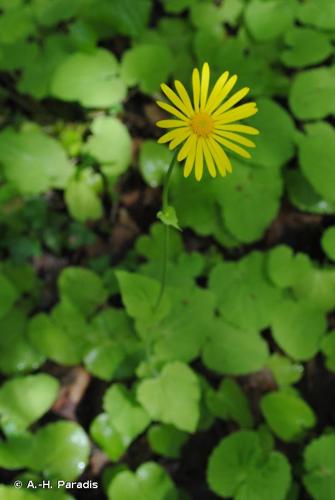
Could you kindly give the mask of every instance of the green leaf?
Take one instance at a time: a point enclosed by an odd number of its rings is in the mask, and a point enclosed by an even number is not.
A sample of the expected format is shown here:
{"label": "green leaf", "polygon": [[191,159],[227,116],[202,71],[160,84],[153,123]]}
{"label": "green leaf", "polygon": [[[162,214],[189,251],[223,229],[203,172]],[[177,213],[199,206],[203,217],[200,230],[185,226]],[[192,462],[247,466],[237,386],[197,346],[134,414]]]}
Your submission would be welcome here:
{"label": "green leaf", "polygon": [[99,174],[95,174],[86,168],[81,174],[79,178],[72,178],[69,182],[65,192],[65,198],[68,209],[73,218],[81,222],[88,220],[95,220],[101,218],[103,214],[103,208],[102,203],[96,191],[95,184],[103,179]]}
{"label": "green leaf", "polygon": [[30,7],[26,6],[21,6],[20,8],[8,10],[1,13],[0,22],[0,43],[9,44],[24,39],[30,35],[34,35],[35,27],[33,21],[32,13]]}
{"label": "green leaf", "polygon": [[172,206],[168,206],[163,210],[159,211],[157,214],[157,218],[161,220],[165,225],[170,226],[178,230],[181,230],[178,224],[178,220],[176,212],[174,207]]}
{"label": "green leaf", "polygon": [[256,432],[248,431],[238,431],[221,440],[210,456],[207,471],[207,479],[210,489],[221,497],[233,497],[237,500],[252,498],[259,500],[285,500],[291,481],[289,464],[285,456],[280,453],[271,451],[264,454],[259,437]]}
{"label": "green leaf", "polygon": [[335,182],[335,172],[333,166],[333,159],[335,152],[335,131],[333,127],[327,123],[316,123],[306,126],[307,135],[302,136],[299,141],[299,161],[302,171],[317,193],[331,202],[335,202],[335,194],[332,188]]}
{"label": "green leaf", "polygon": [[304,301],[309,304],[312,309],[317,308],[325,313],[332,310],[335,306],[335,269],[331,268],[317,269],[319,268],[311,268],[309,272],[301,276],[299,281],[294,286],[294,293],[297,298]]}
{"label": "green leaf", "polygon": [[150,418],[144,409],[138,404],[136,402],[130,391],[120,384],[113,384],[106,392],[104,396],[103,406],[110,419],[111,424],[122,437],[123,442],[128,446],[132,441],[146,429],[150,422]]}
{"label": "green leaf", "polygon": [[335,458],[335,434],[330,434],[328,435],[324,435],[311,441],[304,451],[304,462],[306,473],[303,477],[303,484],[314,500],[329,500],[335,490],[335,474],[334,470]]}
{"label": "green leaf", "polygon": [[294,114],[297,118],[302,120],[321,119],[331,114],[335,114],[335,72],[333,68],[323,67],[307,70],[297,74],[294,79],[289,94],[289,104]]}
{"label": "green leaf", "polygon": [[219,387],[216,391],[212,390],[209,391],[207,397],[207,404],[210,410],[213,415],[224,420],[232,420],[237,422],[242,428],[251,428],[253,425],[253,418],[247,398],[237,382],[232,379],[226,378],[221,383]]}
{"label": "green leaf", "polygon": [[158,308],[156,308],[157,301],[159,296],[160,288],[158,281],[137,274],[119,271],[116,274],[121,290],[122,299],[128,314],[137,320],[140,320],[146,323],[154,323],[165,317],[170,308],[170,302],[169,295],[165,292]]}
{"label": "green leaf", "polygon": [[175,13],[177,14],[192,6],[198,0],[164,0],[163,4],[164,6],[165,11],[169,13]]}
{"label": "green leaf", "polygon": [[293,254],[293,250],[289,247],[285,245],[279,245],[268,252],[267,261],[267,268],[268,274],[272,282],[277,286],[281,288],[285,288],[290,287],[297,283],[302,277],[312,269],[312,264],[308,256],[302,253]]}
{"label": "green leaf", "polygon": [[285,42],[290,47],[282,52],[281,58],[285,65],[290,67],[299,68],[319,63],[328,57],[332,52],[332,46],[329,37],[323,33],[312,29],[299,27],[288,31],[285,36]]}
{"label": "green leaf", "polygon": [[62,301],[53,310],[50,316],[43,313],[35,315],[30,321],[28,327],[28,336],[33,346],[44,355],[57,363],[68,365],[74,365],[80,363],[88,349],[89,329],[85,319],[74,305],[69,302]]}
{"label": "green leaf", "polygon": [[251,373],[262,369],[265,364],[269,354],[267,344],[257,332],[250,327],[243,329],[232,325],[221,320],[217,320],[213,322],[212,332],[205,345],[203,352],[203,361],[206,366],[217,373],[233,375],[242,375]]}
{"label": "green leaf", "polygon": [[46,413],[56,399],[59,387],[58,381],[54,378],[45,374],[34,375],[14,378],[4,383],[0,389],[0,405],[1,425],[4,431],[9,434],[24,430]]}
{"label": "green leaf", "polygon": [[188,434],[175,428],[175,427],[171,425],[158,424],[151,427],[148,432],[148,438],[149,444],[153,452],[168,458],[174,458],[176,459],[180,457],[181,449],[183,445],[184,445],[188,438]]}
{"label": "green leaf", "polygon": [[315,26],[324,30],[335,30],[335,6],[332,0],[309,0],[301,5],[299,10],[298,17],[301,22]]}
{"label": "green leaf", "polygon": [[199,415],[199,411],[200,389],[198,379],[192,370],[186,365],[180,362],[172,362],[164,366],[161,372],[157,377],[145,380],[140,383],[137,389],[137,398],[150,415],[152,419],[160,421],[167,424],[172,424],[178,429],[190,432],[194,432],[198,423]]}
{"label": "green leaf", "polygon": [[[8,436],[6,440],[0,442],[0,467],[2,467],[11,470],[22,469],[26,467],[29,462],[30,453],[32,442],[33,436],[28,432],[22,432]],[[1,493],[0,498],[1,500]]]}
{"label": "green leaf", "polygon": [[122,61],[121,71],[123,79],[128,86],[132,86],[139,85],[140,90],[145,93],[151,94],[158,91],[160,83],[167,80],[173,66],[173,60],[171,52],[165,45],[142,44],[138,44],[124,53]]}
{"label": "green leaf", "polygon": [[300,380],[303,374],[304,369],[302,364],[293,363],[290,359],[276,353],[275,353],[268,359],[267,366],[272,373],[277,385],[280,387],[288,386],[294,384]]}
{"label": "green leaf", "polygon": [[33,5],[33,12],[38,24],[49,27],[70,19],[76,15],[79,9],[80,4],[82,0],[74,0],[70,2],[66,0],[55,0],[51,3],[46,0],[34,0]]}
{"label": "green leaf", "polygon": [[216,295],[218,299],[218,306],[224,320],[241,327],[248,331],[252,330],[257,331],[269,327],[273,313],[280,299],[281,295],[280,291],[271,285],[265,275],[264,268],[265,260],[264,255],[259,252],[253,252],[237,262],[223,262],[214,267],[210,274],[209,283],[209,287]]}
{"label": "green leaf", "polygon": [[255,163],[264,167],[274,169],[280,167],[288,162],[294,156],[295,128],[294,121],[289,113],[282,107],[274,101],[262,98],[257,100],[257,104],[259,111],[252,119],[252,125],[256,127],[260,132],[259,136],[255,136],[253,139],[256,144],[256,148],[252,152],[252,158],[250,162]]}
{"label": "green leaf", "polygon": [[127,127],[119,120],[113,117],[99,116],[93,122],[91,126],[92,135],[89,137],[84,150],[103,164],[111,165],[115,175],[118,175],[126,170],[131,161],[131,139]]}
{"label": "green leaf", "polygon": [[64,151],[58,142],[44,133],[39,131],[33,130],[22,132],[16,132],[8,127],[0,135],[0,163],[2,164],[6,178],[15,185],[18,190],[24,194],[37,194],[45,192],[52,187],[57,188],[64,188],[73,172],[73,168],[66,156]]}
{"label": "green leaf", "polygon": [[66,481],[73,481],[83,473],[88,461],[90,448],[88,438],[85,432],[78,424],[68,421],[60,421],[46,425],[37,431],[33,445],[32,454],[32,462],[30,466],[33,470],[40,471],[48,478],[57,480],[61,478]]}
{"label": "green leaf", "polygon": [[126,376],[132,374],[138,361],[142,348],[136,336],[131,322],[124,310],[108,308],[104,310],[94,318],[91,324],[91,331],[89,341],[90,345],[88,346],[84,361],[86,367],[93,375],[104,380],[110,380],[118,376]]}
{"label": "green leaf", "polygon": [[293,0],[251,0],[247,5],[245,13],[245,20],[247,26],[254,38],[260,41],[264,41],[271,40],[278,37],[293,24],[297,8],[297,3]]}
{"label": "green leaf", "polygon": [[[147,259],[156,261],[161,258],[165,235],[165,228],[163,224],[159,223],[153,223],[150,228],[150,235],[141,235],[136,241],[136,251],[142,256],[147,258]],[[183,249],[182,237],[180,233],[176,231],[171,231],[169,235],[169,260],[175,260],[181,253]]]}
{"label": "green leaf", "polygon": [[288,170],[285,172],[286,186],[290,202],[302,211],[321,214],[327,214],[335,212],[335,204],[323,198],[315,191],[311,185],[303,175],[300,170]]}
{"label": "green leaf", "polygon": [[334,261],[335,259],[335,226],[331,226],[325,230],[322,236],[321,243],[323,249],[325,253],[329,258],[330,259]]}
{"label": "green leaf", "polygon": [[23,313],[18,309],[12,309],[10,313],[0,319],[0,371],[8,375],[16,374],[37,369],[43,363],[44,358],[30,343],[26,335],[26,319]]}
{"label": "green leaf", "polygon": [[8,314],[12,307],[18,299],[20,295],[18,291],[11,281],[7,279],[7,277],[0,273],[0,318],[3,318],[7,314]]}
{"label": "green leaf", "polygon": [[146,183],[151,187],[156,187],[162,184],[165,175],[172,159],[172,152],[167,147],[152,140],[145,140],[141,146],[139,160],[139,165],[141,173]]}
{"label": "green leaf", "polygon": [[77,52],[67,57],[58,67],[54,75],[51,86],[52,94],[58,98],[67,101],[78,101],[84,106],[89,108],[96,107],[100,108],[112,106],[121,102],[125,97],[126,93],[126,89],[124,84],[120,78],[118,62],[113,54],[103,49],[97,49],[89,54]]}
{"label": "green leaf", "polygon": [[111,419],[109,415],[105,413],[101,413],[101,414],[94,418],[90,426],[90,434],[95,442],[96,442],[112,461],[116,462],[122,457],[125,452],[127,448],[127,444],[123,438],[116,429],[112,423]]}
{"label": "green leaf", "polygon": [[95,273],[91,270],[79,267],[66,267],[61,273],[58,279],[59,290],[62,297],[70,301],[83,315],[88,316],[100,305],[106,301],[108,293],[104,286],[102,279]]}
{"label": "green leaf", "polygon": [[151,9],[151,0],[137,0],[134,4],[133,0],[105,0],[106,8],[108,8],[111,15],[112,26],[116,32],[133,37],[138,37],[143,31],[148,23]]}
{"label": "green leaf", "polygon": [[287,299],[279,304],[273,316],[272,325],[272,333],[275,340],[280,347],[290,356],[295,360],[304,361],[312,358],[319,350],[322,337],[325,333],[326,329],[326,320],[324,314],[318,309],[306,302],[297,302]]}
{"label": "green leaf", "polygon": [[0,500],[36,500],[36,496],[32,493],[28,491],[17,489],[11,486],[0,485]]}
{"label": "green leaf", "polygon": [[328,370],[335,372],[335,330],[333,330],[322,339],[321,350],[324,355],[325,355],[326,359],[325,363]]}
{"label": "green leaf", "polygon": [[153,343],[153,350],[155,357],[158,361],[182,361],[187,363],[198,357],[206,338],[211,330],[210,325],[214,319],[215,297],[211,292],[199,288],[193,287],[190,295],[188,291],[175,292],[175,300],[169,313],[161,322]]}
{"label": "green leaf", "polygon": [[313,427],[316,423],[316,419],[313,411],[305,401],[293,393],[282,391],[277,391],[266,394],[261,400],[260,406],[262,413],[268,424],[275,434],[284,441],[292,441],[301,437],[306,430]]}
{"label": "green leaf", "polygon": [[157,464],[152,462],[142,463],[135,473],[127,470],[119,472],[112,480],[108,488],[108,498],[111,500],[136,500],[140,499],[151,500],[177,500],[179,496],[175,487],[172,481],[163,468]]}

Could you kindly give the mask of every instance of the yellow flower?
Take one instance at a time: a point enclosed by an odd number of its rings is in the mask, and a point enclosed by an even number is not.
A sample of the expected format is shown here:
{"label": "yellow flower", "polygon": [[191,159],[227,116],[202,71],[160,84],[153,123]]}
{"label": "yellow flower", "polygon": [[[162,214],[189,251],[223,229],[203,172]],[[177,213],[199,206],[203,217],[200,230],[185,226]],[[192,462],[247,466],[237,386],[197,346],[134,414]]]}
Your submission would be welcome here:
{"label": "yellow flower", "polygon": [[170,142],[169,147],[172,150],[180,146],[177,158],[179,162],[185,160],[184,169],[184,176],[188,178],[194,166],[196,179],[201,180],[203,173],[203,167],[205,163],[211,176],[216,177],[216,170],[223,176],[232,171],[231,163],[224,149],[228,149],[245,158],[251,158],[250,153],[240,145],[248,147],[256,147],[253,142],[241,134],[257,135],[259,131],[252,127],[238,123],[233,123],[252,116],[258,111],[256,103],[252,102],[233,107],[248,94],[249,88],[245,87],[226,99],[238,79],[236,75],[230,77],[227,71],[220,76],[209,94],[210,73],[209,66],[206,62],[202,69],[201,79],[198,69],[194,69],[192,75],[193,97],[193,103],[181,81],[175,81],[175,92],[165,84],[161,84],[161,89],[174,106],[165,102],[157,101],[158,105],[176,118],[158,121],[156,125],[162,128],[171,129],[158,140],[159,144]]}

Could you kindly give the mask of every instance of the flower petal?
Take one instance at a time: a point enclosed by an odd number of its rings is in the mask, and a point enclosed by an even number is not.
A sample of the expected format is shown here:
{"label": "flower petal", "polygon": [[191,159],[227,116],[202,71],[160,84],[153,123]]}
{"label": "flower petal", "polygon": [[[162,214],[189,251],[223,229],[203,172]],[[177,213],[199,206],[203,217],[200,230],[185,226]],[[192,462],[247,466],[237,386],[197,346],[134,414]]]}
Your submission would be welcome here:
{"label": "flower petal", "polygon": [[199,110],[200,90],[200,77],[199,72],[197,68],[196,67],[193,71],[192,76],[193,98],[195,111],[198,112]]}
{"label": "flower petal", "polygon": [[214,130],[215,135],[217,135],[225,138],[243,145],[249,147],[253,148],[256,147],[255,143],[252,141],[238,134],[234,133],[228,131]]}
{"label": "flower petal", "polygon": [[197,138],[198,137],[194,136],[196,140],[194,145],[190,150],[185,162],[184,169],[183,173],[184,177],[188,177],[192,171],[195,159],[196,152],[197,146]]}
{"label": "flower petal", "polygon": [[208,98],[205,110],[209,113],[211,112],[212,108],[212,107],[216,101],[217,96],[221,91],[227,81],[229,76],[229,71],[225,71],[219,78],[215,84]]}
{"label": "flower petal", "polygon": [[213,115],[215,117],[217,117],[234,106],[237,103],[241,100],[248,94],[250,90],[248,87],[244,87],[227,100],[224,104],[217,109]]}
{"label": "flower petal", "polygon": [[191,115],[181,99],[180,98],[172,89],[165,84],[163,84],[165,83],[161,84],[161,88],[164,93],[168,98],[178,109],[182,111],[182,113],[189,117],[191,116]]}
{"label": "flower petal", "polygon": [[191,100],[184,86],[180,81],[177,80],[174,82],[176,90],[187,109],[189,113],[189,116],[192,116],[194,114],[194,110],[192,105]]}
{"label": "flower petal", "polygon": [[200,110],[204,110],[206,106],[209,84],[210,76],[210,72],[208,63],[204,63],[203,65],[201,78],[201,82],[200,103]]}
{"label": "flower petal", "polygon": [[229,159],[225,152],[224,151],[215,140],[211,137],[209,137],[208,140],[208,145],[216,163],[217,168],[219,172],[222,176],[226,176],[226,171],[231,172],[232,170],[231,164]]}
{"label": "flower petal", "polygon": [[228,140],[213,134],[213,138],[218,142],[227,148],[241,156],[248,159],[251,158],[251,154],[247,151],[239,146]]}
{"label": "flower petal", "polygon": [[156,101],[157,105],[171,114],[175,116],[184,121],[187,121],[188,123],[189,119],[187,117],[174,107],[169,104],[162,101]]}
{"label": "flower petal", "polygon": [[178,120],[168,119],[166,120],[161,120],[156,123],[156,127],[157,126],[161,128],[172,128],[185,127],[189,125],[184,121]]}
{"label": "flower petal", "polygon": [[203,150],[206,164],[209,172],[212,177],[216,177],[216,170],[213,158],[208,146],[207,143],[206,139],[204,139],[203,144]]}
{"label": "flower petal", "polygon": [[193,148],[195,152],[196,147],[197,137],[195,134],[191,134],[190,136],[183,145],[180,150],[178,154],[177,159],[179,161],[183,161],[190,153]]}
{"label": "flower petal", "polygon": [[174,149],[180,144],[188,138],[191,134],[191,130],[189,129],[185,130],[180,130],[179,129],[180,133],[171,143],[170,142],[169,149]]}
{"label": "flower petal", "polygon": [[232,109],[222,114],[219,118],[215,119],[215,126],[217,126],[229,123],[236,121],[247,118],[254,115],[257,111],[256,103],[252,102],[251,103],[247,103]]}
{"label": "flower petal", "polygon": [[161,144],[171,141],[179,137],[187,129],[183,129],[179,128],[174,130],[173,130],[166,133],[162,136],[159,138],[157,142]]}
{"label": "flower petal", "polygon": [[210,107],[206,109],[208,113],[212,113],[222,102],[233,88],[237,81],[237,75],[233,75],[225,84],[218,93]]}
{"label": "flower petal", "polygon": [[197,181],[200,181],[202,177],[203,171],[203,138],[199,137],[197,144],[196,154],[195,161],[195,177]]}
{"label": "flower petal", "polygon": [[259,135],[259,130],[253,127],[241,124],[228,124],[224,125],[218,126],[215,128],[225,131],[239,132],[251,135]]}

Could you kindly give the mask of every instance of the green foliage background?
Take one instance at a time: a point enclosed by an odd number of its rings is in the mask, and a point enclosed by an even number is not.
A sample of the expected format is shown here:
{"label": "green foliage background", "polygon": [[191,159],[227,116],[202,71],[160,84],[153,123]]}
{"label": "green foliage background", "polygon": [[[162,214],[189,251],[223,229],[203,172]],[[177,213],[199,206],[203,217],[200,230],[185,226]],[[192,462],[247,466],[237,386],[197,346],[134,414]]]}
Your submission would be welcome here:
{"label": "green foliage background", "polygon": [[[113,500],[161,500],[226,498],[256,500],[335,499],[334,373],[335,369],[335,68],[334,64],[335,10],[334,0],[0,0],[0,369],[2,380],[0,391],[0,466],[3,470],[0,500],[107,498]],[[171,234],[166,294],[158,310],[154,311],[160,282],[163,227],[154,217],[160,205],[160,185],[172,155],[167,148],[154,142],[159,134],[154,122],[163,116],[153,101],[160,96],[159,83],[180,79],[189,87],[192,68],[208,60],[214,78],[226,70],[239,75],[238,86],[248,85],[260,111],[250,122],[261,131],[252,160],[245,162],[233,157],[233,174],[223,179],[185,180],[178,168],[173,176],[170,195],[183,231]],[[98,480],[99,491],[13,489],[13,481]],[[79,372],[89,386],[76,400],[67,385]]]}

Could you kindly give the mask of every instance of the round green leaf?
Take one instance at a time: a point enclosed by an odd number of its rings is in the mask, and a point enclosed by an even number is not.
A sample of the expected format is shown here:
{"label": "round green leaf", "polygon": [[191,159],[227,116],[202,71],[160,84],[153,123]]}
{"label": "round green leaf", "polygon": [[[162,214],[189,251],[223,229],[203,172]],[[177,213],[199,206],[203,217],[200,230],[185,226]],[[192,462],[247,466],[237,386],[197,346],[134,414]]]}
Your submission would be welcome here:
{"label": "round green leaf", "polygon": [[324,233],[323,233],[321,242],[322,246],[323,249],[325,253],[331,260],[335,260],[335,227],[333,226],[328,228],[327,229]]}
{"label": "round green leaf", "polygon": [[131,138],[127,128],[121,121],[113,117],[98,116],[93,122],[91,128],[92,134],[88,139],[85,150],[87,152],[95,158],[101,163],[111,165],[116,176],[117,175],[125,171],[129,165],[131,160]]}
{"label": "round green leaf", "polygon": [[164,145],[158,144],[156,141],[148,140],[142,144],[140,152],[139,163],[140,170],[144,179],[149,186],[156,187],[162,184],[164,176],[167,171],[172,158],[172,152]]}
{"label": "round green leaf", "polygon": [[305,401],[292,392],[277,391],[265,395],[262,399],[260,404],[263,415],[269,426],[278,437],[285,441],[291,441],[302,436],[304,431],[312,427],[316,424],[316,419],[313,411]]}
{"label": "round green leaf", "polygon": [[315,26],[324,30],[335,30],[335,3],[331,0],[309,0],[301,4],[299,11],[298,17],[301,22]]}
{"label": "round green leaf", "polygon": [[147,44],[141,45],[139,44],[125,52],[122,61],[122,77],[128,86],[139,85],[142,92],[150,94],[158,91],[160,83],[167,80],[173,66],[173,59],[170,51],[165,45],[151,45]]}
{"label": "round green leaf", "polygon": [[295,0],[251,0],[247,5],[245,13],[245,19],[247,26],[251,33],[257,40],[264,41],[276,38],[282,34],[293,23],[297,7]]}
{"label": "round green leaf", "polygon": [[250,431],[238,431],[221,440],[210,456],[207,471],[207,480],[211,490],[221,497],[233,497],[237,500],[243,500],[247,498],[254,498],[258,500],[285,500],[290,483],[290,466],[285,456],[277,452],[264,453],[257,433]]}
{"label": "round green leaf", "polygon": [[57,397],[59,386],[58,381],[54,378],[45,374],[39,374],[23,377],[18,377],[5,382],[0,389],[0,406],[1,424],[7,434],[27,429],[32,423],[40,418],[43,414],[47,412]]}
{"label": "round green leaf", "polygon": [[125,98],[126,92],[126,87],[120,78],[118,62],[113,54],[103,49],[97,49],[93,52],[89,53],[76,53],[69,56],[61,63],[54,74],[51,86],[52,94],[58,98],[67,101],[79,101],[84,107],[109,107],[121,102]]}
{"label": "round green leaf", "polygon": [[299,68],[319,63],[328,57],[332,53],[333,49],[329,37],[324,33],[308,28],[300,28],[294,28],[286,33],[285,38],[286,44],[290,47],[282,52],[281,58],[285,65],[290,67]]}
{"label": "round green leaf", "polygon": [[301,120],[320,119],[335,113],[335,73],[334,68],[322,67],[298,73],[294,79],[290,90],[289,99],[290,106],[295,116]]}
{"label": "round green leaf", "polygon": [[198,380],[193,371],[186,365],[180,362],[172,362],[164,366],[160,374],[156,378],[143,380],[137,388],[137,398],[153,419],[168,424],[172,424],[178,429],[190,432],[194,432],[198,423],[199,415],[199,410],[200,390]]}
{"label": "round green leaf", "polygon": [[188,434],[170,425],[155,425],[150,428],[148,432],[148,439],[151,449],[156,453],[165,457],[170,458],[178,458],[180,455],[181,449],[183,445],[188,439]]}
{"label": "round green leaf", "polygon": [[56,140],[39,131],[31,130],[24,132],[15,132],[14,130],[7,128],[0,135],[0,162],[3,166],[5,175],[9,181],[13,183],[19,191],[25,194],[36,194],[45,192],[52,187],[57,188],[64,188],[73,172],[73,167],[66,157],[64,150]]}
{"label": "round green leaf", "polygon": [[306,473],[303,477],[303,481],[306,488],[314,500],[328,500],[332,497],[335,490],[335,434],[328,434],[313,440],[305,449],[304,454],[304,461]]}
{"label": "round green leaf", "polygon": [[122,471],[117,474],[112,481],[108,489],[108,498],[111,500],[136,500],[140,499],[151,500],[177,500],[179,496],[175,487],[172,481],[163,468],[157,464],[152,462],[148,462],[143,464],[137,469],[136,473],[129,471]]}
{"label": "round green leaf", "polygon": [[91,424],[90,429],[90,434],[95,442],[97,443],[112,461],[118,461],[126,451],[128,444],[124,440],[113,425],[110,416],[105,413],[102,413],[95,418]]}
{"label": "round green leaf", "polygon": [[92,184],[95,175],[90,174],[86,175],[83,175],[78,178],[72,178],[69,182],[65,192],[65,199],[70,213],[74,219],[83,222],[87,220],[96,220],[102,217],[103,213],[103,208],[101,200],[96,192],[94,184]]}
{"label": "round green leaf", "polygon": [[88,462],[90,448],[89,441],[85,432],[78,424],[68,421],[61,421],[44,426],[36,433],[32,451],[32,458],[31,469],[41,471],[48,478],[57,480],[61,478],[66,481],[72,481],[82,474]]}
{"label": "round green leaf", "polygon": [[272,324],[272,333],[275,340],[278,344],[288,355],[297,360],[303,361],[310,359],[317,353],[320,348],[321,339],[326,330],[326,320],[324,314],[318,309],[305,302],[296,302],[287,300],[281,302],[274,313]]}

